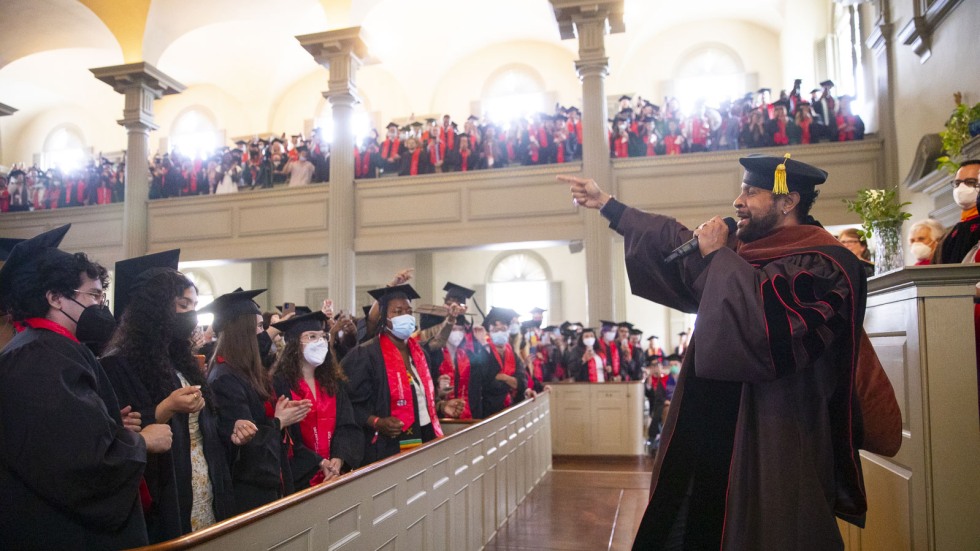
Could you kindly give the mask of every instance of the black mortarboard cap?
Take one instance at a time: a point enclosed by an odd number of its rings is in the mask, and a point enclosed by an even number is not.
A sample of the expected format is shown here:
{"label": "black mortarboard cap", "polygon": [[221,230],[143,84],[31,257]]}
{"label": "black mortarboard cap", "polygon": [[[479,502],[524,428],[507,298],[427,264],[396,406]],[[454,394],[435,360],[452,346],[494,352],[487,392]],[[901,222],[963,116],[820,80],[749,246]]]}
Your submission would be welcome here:
{"label": "black mortarboard cap", "polygon": [[771,93],[771,89],[769,88],[763,87],[765,88],[761,88],[756,92],[760,94],[762,93],[769,92]]}
{"label": "black mortarboard cap", "polygon": [[178,267],[180,249],[174,249],[119,261],[115,265],[113,308],[114,315],[117,320],[121,318],[127,307],[133,293],[143,285],[158,275],[168,271],[176,271]]}
{"label": "black mortarboard cap", "polygon": [[769,190],[776,194],[786,194],[793,191],[800,192],[810,192],[814,190],[815,186],[824,183],[828,176],[827,172],[807,164],[789,158],[789,153],[781,157],[766,155],[752,155],[740,158],[739,162],[745,169],[744,183],[755,187]]}
{"label": "black mortarboard cap", "polygon": [[0,262],[5,261],[14,247],[19,243],[25,240],[22,239],[8,238],[0,238]]}
{"label": "black mortarboard cap", "polygon": [[689,334],[685,331],[682,331],[677,334],[680,336],[685,336]]}
{"label": "black mortarboard cap", "polygon": [[618,101],[628,100],[626,101],[632,100],[632,97],[627,95],[622,95],[619,99]]}
{"label": "black mortarboard cap", "polygon": [[[295,316],[298,316],[308,314],[313,311],[307,306],[300,306],[298,305],[294,307]],[[284,305],[282,306],[277,305],[276,308],[278,311],[282,312],[284,308]]]}
{"label": "black mortarboard cap", "polygon": [[590,332],[592,332],[594,334],[598,333],[597,332],[596,328],[590,327],[586,327],[581,329],[581,333]]}
{"label": "black mortarboard cap", "polygon": [[631,335],[640,335],[644,332],[642,330],[635,328],[630,328],[629,333]]}
{"label": "black mortarboard cap", "polygon": [[618,326],[617,322],[608,320],[600,320],[600,327],[609,327]]}
{"label": "black mortarboard cap", "polygon": [[256,290],[238,290],[219,296],[212,302],[198,311],[200,313],[214,313],[213,327],[216,332],[220,332],[226,323],[240,316],[261,314],[260,308],[253,299],[267,289],[258,289]]}
{"label": "black mortarboard cap", "polygon": [[410,124],[409,126],[418,128],[424,126],[423,122],[415,121],[411,123]]}
{"label": "black mortarboard cap", "polygon": [[465,303],[466,300],[472,298],[476,291],[451,282],[447,282],[443,289],[446,293],[446,297],[448,298],[452,297],[460,301],[460,303]]}
{"label": "black mortarboard cap", "polygon": [[647,338],[648,341],[651,341],[655,339],[659,339],[659,337],[655,335],[652,335]]}
{"label": "black mortarboard cap", "polygon": [[483,326],[488,329],[494,322],[499,321],[509,325],[512,319],[518,316],[517,312],[511,309],[493,306],[483,320]]}
{"label": "black mortarboard cap", "polygon": [[72,225],[68,224],[45,232],[16,244],[9,253],[3,266],[0,270],[0,302],[6,302],[6,298],[12,293],[17,293],[26,285],[37,278],[39,265],[46,260],[51,260],[64,256],[70,256],[70,254],[57,248]]}
{"label": "black mortarboard cap", "polygon": [[373,298],[379,302],[386,298],[390,298],[398,296],[403,296],[409,300],[419,299],[421,297],[410,284],[403,284],[394,286],[375,289],[368,291],[368,292]]}
{"label": "black mortarboard cap", "polygon": [[239,146],[246,145],[248,142],[246,140],[242,140],[240,139],[234,142],[234,143]]}
{"label": "black mortarboard cap", "polygon": [[389,122],[386,128],[391,128],[393,127],[398,128],[399,126],[397,123],[393,122]]}
{"label": "black mortarboard cap", "polygon": [[682,359],[680,355],[676,354],[669,354],[664,360],[668,362],[673,361],[682,361]]}
{"label": "black mortarboard cap", "polygon": [[834,87],[835,85],[833,81],[829,79],[823,81],[819,84],[823,87]]}
{"label": "black mortarboard cap", "polygon": [[326,316],[320,311],[316,311],[294,316],[286,320],[271,325],[283,332],[285,340],[297,340],[304,332],[311,331],[319,331],[324,330],[326,320]]}
{"label": "black mortarboard cap", "polygon": [[629,329],[631,329],[634,327],[633,324],[627,321],[622,321],[624,322],[620,322],[616,323],[617,327],[625,327]]}
{"label": "black mortarboard cap", "polygon": [[468,116],[467,120],[472,121],[478,121],[479,119],[478,117],[474,115],[469,115],[471,116]]}
{"label": "black mortarboard cap", "polygon": [[812,90],[811,88],[810,94],[813,94],[821,91],[821,89],[819,88],[813,88]]}
{"label": "black mortarboard cap", "polygon": [[19,176],[25,176],[26,174],[23,170],[17,169],[15,169],[8,174],[8,179],[12,179]]}
{"label": "black mortarboard cap", "polygon": [[547,311],[548,310],[544,309],[534,306],[530,311],[532,314],[543,313]]}
{"label": "black mortarboard cap", "polygon": [[575,106],[572,106],[568,108],[566,112],[569,113],[575,112],[580,114],[581,113],[580,109]]}
{"label": "black mortarboard cap", "polygon": [[426,122],[430,124],[435,123],[436,121],[436,119],[431,117],[427,118],[426,117]]}
{"label": "black mortarboard cap", "polygon": [[541,330],[544,332],[552,332],[559,328],[558,327],[553,325],[550,325],[545,327]]}

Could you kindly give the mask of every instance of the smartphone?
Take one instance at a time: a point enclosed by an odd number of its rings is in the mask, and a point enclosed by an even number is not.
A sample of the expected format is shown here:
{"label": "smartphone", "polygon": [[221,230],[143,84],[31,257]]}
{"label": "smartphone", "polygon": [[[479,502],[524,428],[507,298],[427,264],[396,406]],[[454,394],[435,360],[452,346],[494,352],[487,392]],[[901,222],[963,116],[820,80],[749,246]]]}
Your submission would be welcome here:
{"label": "smartphone", "polygon": [[295,303],[291,302],[285,302],[284,305],[282,313],[284,315],[295,312]]}

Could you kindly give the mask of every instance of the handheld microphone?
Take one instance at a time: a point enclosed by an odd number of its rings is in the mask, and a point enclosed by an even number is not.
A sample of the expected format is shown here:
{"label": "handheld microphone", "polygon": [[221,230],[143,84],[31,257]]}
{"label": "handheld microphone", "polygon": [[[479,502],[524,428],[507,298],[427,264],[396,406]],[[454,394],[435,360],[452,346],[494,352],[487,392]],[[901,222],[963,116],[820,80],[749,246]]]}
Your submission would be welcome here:
{"label": "handheld microphone", "polygon": [[[673,250],[664,260],[665,264],[673,262],[680,258],[687,256],[698,250],[699,246],[698,236],[696,236]],[[737,228],[736,221],[731,217],[727,217],[723,220],[728,228],[729,235],[734,234]]]}

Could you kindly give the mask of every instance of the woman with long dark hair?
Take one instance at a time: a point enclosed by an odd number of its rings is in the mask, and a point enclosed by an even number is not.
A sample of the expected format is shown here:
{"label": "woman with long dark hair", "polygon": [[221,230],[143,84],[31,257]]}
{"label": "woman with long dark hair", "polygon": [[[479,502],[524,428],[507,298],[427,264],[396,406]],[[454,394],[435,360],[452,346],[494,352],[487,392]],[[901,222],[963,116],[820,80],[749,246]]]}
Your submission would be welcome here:
{"label": "woman with long dark hair", "polygon": [[567,361],[570,375],[576,382],[604,382],[606,378],[606,358],[597,341],[595,328],[585,328],[582,332],[578,345],[568,350]]}
{"label": "woman with long dark hair", "polygon": [[132,406],[144,424],[169,423],[174,434],[171,451],[148,455],[144,477],[149,499],[148,508],[144,498],[144,511],[150,543],[165,541],[210,525],[231,515],[233,511],[231,478],[217,430],[217,420],[206,382],[191,351],[190,337],[197,323],[197,289],[190,280],[176,270],[179,251],[168,251],[116,263],[116,313],[120,323],[100,360],[121,402]]}
{"label": "woman with long dark hair", "polygon": [[[275,400],[270,374],[263,366],[257,336],[264,332],[262,315],[258,306],[252,299],[266,290],[228,292],[202,310],[212,312],[215,316],[213,325],[218,337],[208,376],[218,410],[218,429],[226,445],[231,468],[235,498],[235,513],[241,513],[266,504],[292,492],[292,480],[282,445],[283,437],[282,430],[302,420],[312,408],[309,400],[294,401],[282,396]],[[233,442],[232,437],[240,420],[250,421],[258,428],[254,438],[244,443]]]}
{"label": "woman with long dark hair", "polygon": [[291,448],[287,454],[295,490],[300,490],[329,480],[360,465],[363,454],[363,431],[355,424],[353,411],[346,389],[347,380],[334,355],[330,336],[325,330],[326,316],[320,311],[293,317],[273,325],[282,332],[285,344],[274,367],[274,387],[278,396],[294,400],[309,400],[312,404],[312,410],[303,420],[287,428]]}

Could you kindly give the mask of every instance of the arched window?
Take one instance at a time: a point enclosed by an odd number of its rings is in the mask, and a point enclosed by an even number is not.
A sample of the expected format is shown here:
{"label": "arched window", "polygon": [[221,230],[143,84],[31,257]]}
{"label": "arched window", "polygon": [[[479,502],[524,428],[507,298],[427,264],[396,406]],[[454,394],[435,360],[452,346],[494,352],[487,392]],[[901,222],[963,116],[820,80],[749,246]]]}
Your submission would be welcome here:
{"label": "arched window", "polygon": [[80,132],[76,129],[69,126],[61,126],[52,131],[45,140],[40,161],[41,169],[57,168],[66,173],[81,167],[85,159],[85,145]]}
{"label": "arched window", "polygon": [[741,96],[748,88],[742,62],[735,52],[720,44],[718,45],[702,45],[684,57],[683,61],[676,70],[673,85],[673,94],[681,103],[681,109],[687,112],[701,99],[707,105],[716,106],[724,99],[734,99]]}
{"label": "arched window", "polygon": [[212,117],[203,109],[194,107],[187,110],[180,114],[174,122],[170,135],[169,144],[171,151],[178,151],[182,154],[192,158],[204,158],[212,154],[222,143],[223,136],[218,131]]}
{"label": "arched window", "polygon": [[549,111],[546,105],[546,95],[539,75],[532,68],[521,65],[507,67],[492,75],[485,86],[482,101],[482,106],[484,113],[489,119],[501,124],[506,124],[514,119],[527,116],[536,113]]}
{"label": "arched window", "polygon": [[[198,309],[202,308],[212,302],[215,299],[213,282],[208,274],[198,269],[188,269],[181,272],[198,288]],[[209,326],[213,321],[213,314],[203,313],[198,315],[198,324],[202,326]]]}
{"label": "arched window", "polygon": [[490,266],[487,288],[487,299],[490,306],[506,307],[516,310],[523,318],[534,307],[548,309],[550,302],[550,276],[546,262],[541,256],[531,251],[508,252],[498,257]]}

